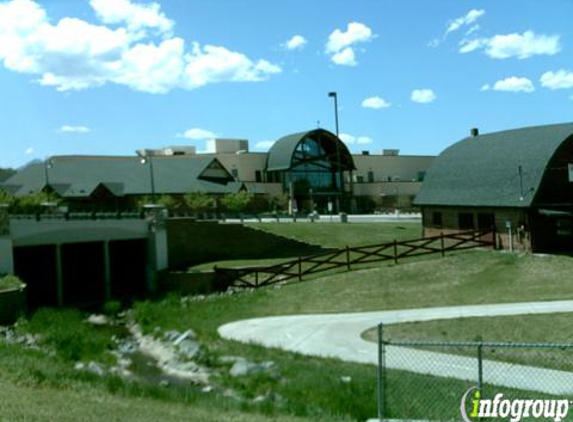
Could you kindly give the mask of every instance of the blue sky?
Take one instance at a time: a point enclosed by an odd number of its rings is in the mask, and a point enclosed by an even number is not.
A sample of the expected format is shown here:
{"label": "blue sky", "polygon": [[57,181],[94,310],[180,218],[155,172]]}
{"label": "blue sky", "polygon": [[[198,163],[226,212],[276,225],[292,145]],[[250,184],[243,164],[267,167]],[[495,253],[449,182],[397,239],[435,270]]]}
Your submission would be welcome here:
{"label": "blue sky", "polygon": [[60,154],[133,154],[136,149],[191,144],[205,151],[205,140],[213,137],[248,138],[251,151],[264,151],[279,137],[319,126],[334,131],[333,101],[326,93],[338,91],[341,136],[353,151],[395,148],[412,155],[435,154],[467,135],[473,126],[487,132],[525,126],[573,121],[573,0],[466,1],[440,0],[305,0],[159,0],[155,2],[135,0],[0,0],[0,167],[17,167],[31,160]]}

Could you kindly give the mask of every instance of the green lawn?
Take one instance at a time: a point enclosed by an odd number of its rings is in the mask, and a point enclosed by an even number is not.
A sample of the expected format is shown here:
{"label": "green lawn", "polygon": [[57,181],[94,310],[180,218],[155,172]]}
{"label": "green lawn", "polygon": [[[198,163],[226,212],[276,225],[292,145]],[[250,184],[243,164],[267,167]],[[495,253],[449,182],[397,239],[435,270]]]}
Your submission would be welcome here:
{"label": "green lawn", "polygon": [[[364,311],[464,304],[573,299],[573,258],[557,256],[545,257],[479,251],[455,253],[443,259],[438,256],[423,260],[403,262],[397,265],[387,262],[375,268],[331,274],[317,279],[236,294],[209,296],[203,300],[187,301],[174,294],[161,300],[136,303],[134,309],[135,317],[147,331],[193,328],[206,349],[207,359],[215,369],[224,366],[219,358],[226,355],[243,356],[257,362],[271,360],[277,364],[279,376],[250,376],[242,378],[220,377],[215,380],[220,392],[228,387],[245,397],[247,401],[235,402],[217,393],[206,395],[192,390],[180,392],[144,388],[128,384],[120,380],[81,376],[75,371],[67,353],[56,353],[51,357],[32,351],[23,352],[16,346],[0,347],[0,381],[13,385],[60,389],[66,392],[93,388],[102,394],[114,395],[115,400],[149,399],[149,405],[161,410],[164,403],[184,403],[183,408],[191,404],[200,412],[215,406],[218,412],[231,412],[242,418],[245,411],[259,415],[304,417],[314,420],[364,420],[376,414],[376,372],[374,366],[346,363],[331,359],[321,359],[220,339],[215,330],[223,323],[246,318],[285,314]],[[410,374],[398,374],[396,381],[392,415],[398,417],[406,415],[403,409],[410,409],[408,415],[424,416],[426,402],[414,403],[407,393],[420,384],[436,386],[432,391],[458,397],[463,393],[464,383]],[[85,333],[78,328],[67,330],[65,321],[80,317],[66,314],[61,325],[64,333],[56,333],[53,344],[65,349],[70,340],[63,334],[81,332],[82,336],[100,338],[95,334]],[[253,404],[252,398],[273,392],[283,399],[263,405]],[[213,420],[225,420],[223,414],[214,413]],[[78,346],[80,352],[90,349]]]}
{"label": "green lawn", "polygon": [[[573,314],[569,313],[560,314],[464,318],[449,320],[441,320],[395,324],[384,326],[384,338],[391,341],[414,340],[447,341],[475,341],[529,343],[554,343],[569,344],[573,343],[573,329],[571,322]],[[545,348],[507,348],[485,347],[484,352],[484,358],[563,370],[573,370],[573,349]],[[429,350],[475,356],[476,348],[458,347],[439,348],[433,347],[424,347]],[[364,332],[363,336],[366,340],[377,342],[377,327]]]}
{"label": "green lawn", "polygon": [[[405,222],[393,223],[350,223],[344,224],[338,223],[316,223],[298,222],[296,223],[250,223],[245,225],[252,228],[265,231],[277,235],[312,244],[318,244],[325,248],[343,248],[347,246],[362,246],[387,243],[396,240],[407,240],[421,238],[421,223]],[[287,261],[298,257],[296,254],[291,258],[247,259],[235,260],[227,260],[205,263],[190,267],[188,271],[192,272],[210,270],[216,265],[220,267],[238,267],[272,265]]]}
{"label": "green lawn", "polygon": [[33,386],[10,383],[0,380],[0,395],[1,399],[0,422],[115,422],[179,422],[183,421],[204,422],[308,422],[317,420],[278,415],[272,416],[237,411],[221,410],[215,405],[211,406],[191,405],[183,403],[174,403],[156,399],[118,396],[104,391],[87,387],[80,390],[66,390],[38,385]]}
{"label": "green lawn", "polygon": [[385,243],[393,241],[394,239],[401,240],[416,239],[421,237],[421,224],[417,222],[368,223],[313,223],[302,222],[298,223],[250,223],[246,225],[252,228],[263,230],[274,234],[313,244],[321,245],[326,248],[343,248],[347,246],[360,246]]}

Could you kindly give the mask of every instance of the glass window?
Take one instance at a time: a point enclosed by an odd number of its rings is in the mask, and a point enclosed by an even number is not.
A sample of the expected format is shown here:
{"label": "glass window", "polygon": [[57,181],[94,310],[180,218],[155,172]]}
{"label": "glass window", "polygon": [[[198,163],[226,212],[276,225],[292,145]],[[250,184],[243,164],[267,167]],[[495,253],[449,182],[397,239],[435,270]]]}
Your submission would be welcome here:
{"label": "glass window", "polygon": [[442,225],[442,213],[440,212],[433,212],[432,217],[432,225],[437,227],[441,227]]}

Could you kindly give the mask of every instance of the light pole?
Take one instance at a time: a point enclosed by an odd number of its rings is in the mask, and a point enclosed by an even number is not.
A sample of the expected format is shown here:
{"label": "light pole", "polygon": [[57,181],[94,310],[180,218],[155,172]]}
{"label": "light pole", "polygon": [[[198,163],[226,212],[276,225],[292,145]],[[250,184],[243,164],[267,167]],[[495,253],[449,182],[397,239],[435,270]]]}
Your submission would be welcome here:
{"label": "light pole", "polygon": [[328,92],[328,96],[334,98],[335,123],[336,137],[337,137],[336,146],[337,173],[338,185],[337,206],[339,212],[340,210],[340,203],[342,195],[342,184],[343,186],[342,174],[340,158],[339,137],[339,128],[338,109],[337,92]]}
{"label": "light pole", "polygon": [[50,184],[49,177],[49,169],[52,168],[53,164],[52,160],[50,158],[46,158],[44,162],[44,175],[46,192],[48,192],[49,184]]}
{"label": "light pole", "polygon": [[155,185],[154,181],[153,162],[151,156],[148,156],[140,155],[140,163],[143,165],[148,163],[149,165],[150,182],[152,203],[155,204]]}

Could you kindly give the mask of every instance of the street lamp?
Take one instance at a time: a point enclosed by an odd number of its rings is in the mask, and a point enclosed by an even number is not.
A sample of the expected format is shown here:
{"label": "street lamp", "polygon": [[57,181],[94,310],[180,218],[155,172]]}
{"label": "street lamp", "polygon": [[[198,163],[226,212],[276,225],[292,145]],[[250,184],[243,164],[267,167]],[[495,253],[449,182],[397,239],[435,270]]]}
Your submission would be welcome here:
{"label": "street lamp", "polygon": [[49,168],[50,170],[53,166],[53,163],[51,159],[50,158],[46,158],[44,162],[44,175],[46,191],[48,191],[49,185],[50,184],[49,177]]}
{"label": "street lamp", "polygon": [[149,164],[150,183],[151,191],[151,195],[152,203],[155,203],[155,185],[154,181],[153,162],[151,156],[148,156],[140,155],[140,162],[142,165],[147,164]]}
{"label": "street lamp", "polygon": [[334,98],[335,123],[336,137],[337,135],[336,148],[337,170],[338,174],[337,174],[339,194],[337,197],[337,206],[339,212],[340,210],[340,201],[342,194],[342,183],[343,185],[342,174],[340,157],[339,138],[339,128],[338,109],[337,92],[329,92],[327,96]]}

